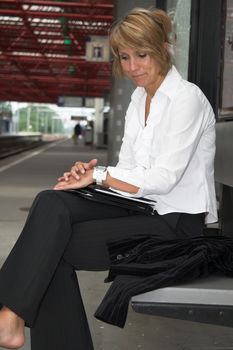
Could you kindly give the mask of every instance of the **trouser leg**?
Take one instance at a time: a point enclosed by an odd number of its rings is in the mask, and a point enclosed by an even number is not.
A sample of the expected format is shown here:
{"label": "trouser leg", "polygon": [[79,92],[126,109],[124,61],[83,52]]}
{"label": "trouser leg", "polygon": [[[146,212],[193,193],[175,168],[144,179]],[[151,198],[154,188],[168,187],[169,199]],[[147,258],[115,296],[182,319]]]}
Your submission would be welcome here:
{"label": "trouser leg", "polygon": [[147,217],[139,215],[125,217],[109,218],[80,222],[73,225],[73,233],[71,238],[65,249],[62,260],[58,267],[45,295],[40,305],[39,312],[33,327],[31,329],[31,338],[32,350],[62,350],[66,349],[73,350],[92,350],[93,347],[82,302],[74,268],[76,269],[95,270],[106,270],[109,266],[109,259],[106,244],[108,240],[139,234],[143,232],[153,232],[162,238],[174,238],[174,234],[170,230],[166,224],[157,217]]}
{"label": "trouser leg", "polygon": [[0,272],[0,302],[14,311],[25,320],[29,326],[33,325],[43,298],[46,292],[72,234],[72,225],[78,221],[95,219],[102,217],[127,215],[126,211],[108,206],[100,205],[96,205],[96,203],[78,198],[70,193],[59,191],[44,191],[37,196],[32,207],[24,228],[20,236]]}
{"label": "trouser leg", "polygon": [[149,236],[151,235],[163,240],[175,239],[176,237],[175,231],[174,231],[169,224],[158,215],[153,216],[137,215],[130,215],[132,216],[92,220],[90,221],[80,222],[73,225],[73,234],[63,254],[64,259],[78,270],[102,271],[109,269],[110,262],[107,245],[107,243],[113,240],[120,240],[129,237],[137,237],[143,235]]}
{"label": "trouser leg", "polygon": [[58,266],[55,274],[44,297],[34,325],[31,329],[31,350],[94,350],[87,320],[81,297],[76,275],[74,268],[62,259]]}
{"label": "trouser leg", "polygon": [[[84,310],[75,274],[74,268],[65,263],[61,263],[64,251],[72,235],[72,227],[75,222],[95,219],[128,215],[127,210],[99,204],[79,198],[70,193],[58,191],[43,191],[35,200],[22,233],[0,272],[0,302],[14,311],[25,320],[27,325],[31,327],[35,326],[32,336],[32,346],[36,349],[59,350],[57,344],[63,344],[65,339],[71,345],[61,349],[77,349],[77,343],[85,349],[92,350],[92,343]],[[52,330],[48,334],[45,329]],[[62,332],[57,331],[62,326]],[[50,325],[47,329],[44,325]]]}
{"label": "trouser leg", "polygon": [[53,196],[48,193],[44,201],[45,195],[43,194],[37,197],[34,202],[23,230],[20,236],[3,266],[0,272],[0,302],[13,310],[26,321],[29,325],[33,324],[39,305],[56,267],[64,250],[64,246],[68,243],[69,235],[70,217],[68,210],[62,204],[60,200],[54,200]]}

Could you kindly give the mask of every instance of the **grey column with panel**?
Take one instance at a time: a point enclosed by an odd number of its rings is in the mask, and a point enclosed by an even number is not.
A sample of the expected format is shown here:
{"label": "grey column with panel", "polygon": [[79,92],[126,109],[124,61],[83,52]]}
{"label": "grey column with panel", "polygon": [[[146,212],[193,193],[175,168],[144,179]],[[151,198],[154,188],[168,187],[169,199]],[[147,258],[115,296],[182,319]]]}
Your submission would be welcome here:
{"label": "grey column with panel", "polygon": [[[127,108],[130,101],[130,97],[135,87],[128,79],[121,79],[115,78],[112,83],[112,87],[110,99],[111,103],[110,102],[111,108],[110,112],[109,133],[108,131],[109,138],[108,161],[108,165],[115,165],[117,162],[123,134],[124,128],[124,119]],[[155,5],[155,0],[115,0],[115,14],[114,16],[116,20],[123,17],[130,10],[135,7],[139,7],[148,8]]]}

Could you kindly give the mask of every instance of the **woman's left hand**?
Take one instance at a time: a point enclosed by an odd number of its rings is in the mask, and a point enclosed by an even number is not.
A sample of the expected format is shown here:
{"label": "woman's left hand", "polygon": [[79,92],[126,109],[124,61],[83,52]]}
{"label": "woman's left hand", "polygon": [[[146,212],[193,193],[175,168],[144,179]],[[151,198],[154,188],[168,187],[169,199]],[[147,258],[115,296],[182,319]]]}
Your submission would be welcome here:
{"label": "woman's left hand", "polygon": [[85,174],[86,171],[91,170],[94,168],[97,163],[97,159],[93,159],[86,163],[78,161],[72,167],[70,171],[64,172],[63,176],[59,177],[57,180],[58,182],[69,181],[70,176],[72,176],[77,180],[79,180],[81,176]]}
{"label": "woman's left hand", "polygon": [[62,180],[62,178],[59,178],[57,183],[54,187],[55,190],[62,190],[75,189],[82,188],[86,187],[94,182],[93,179],[93,171],[92,169],[86,171],[85,174],[81,175],[80,174],[79,180],[78,180],[69,173],[69,174],[66,179],[64,176]]}

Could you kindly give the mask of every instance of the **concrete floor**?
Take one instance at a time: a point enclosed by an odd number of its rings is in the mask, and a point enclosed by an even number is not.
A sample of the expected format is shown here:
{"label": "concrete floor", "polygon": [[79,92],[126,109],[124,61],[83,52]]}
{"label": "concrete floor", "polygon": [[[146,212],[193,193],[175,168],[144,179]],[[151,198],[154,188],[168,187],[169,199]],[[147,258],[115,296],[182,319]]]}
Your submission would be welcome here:
{"label": "concrete floor", "polygon": [[[95,273],[82,271],[78,273],[80,283],[84,301],[96,350],[183,350],[226,350],[233,349],[233,329],[197,323],[188,322],[138,314],[129,309],[126,327],[122,329],[105,324],[95,319],[93,315],[109,286],[103,283],[106,272]],[[70,140],[61,142],[5,159],[0,161],[0,265],[4,261],[18,236],[26,218],[28,210],[35,195],[41,190],[52,187],[58,177],[64,170],[69,169],[71,164],[76,160],[87,160],[93,158],[98,158],[100,164],[106,164],[107,160],[106,151],[93,149],[90,147],[74,146]],[[26,343],[22,350],[30,350],[30,342],[29,331],[26,330]]]}

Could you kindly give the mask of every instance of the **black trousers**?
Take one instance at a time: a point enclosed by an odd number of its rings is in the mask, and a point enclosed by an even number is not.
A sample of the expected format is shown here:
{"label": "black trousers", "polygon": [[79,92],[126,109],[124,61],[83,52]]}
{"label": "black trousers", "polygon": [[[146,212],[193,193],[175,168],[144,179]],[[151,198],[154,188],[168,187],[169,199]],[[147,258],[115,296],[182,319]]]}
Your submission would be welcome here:
{"label": "black trousers", "polygon": [[97,271],[108,269],[110,262],[105,242],[112,239],[129,237],[144,233],[167,239],[188,236],[201,236],[203,228],[203,215],[175,214],[148,216],[135,213],[122,208],[93,202],[79,197],[72,192],[47,190],[40,193],[35,199],[22,232],[0,272],[0,301],[2,305],[6,305],[24,319],[26,323],[31,329],[31,350],[94,350],[79,288],[75,270],[91,270]]}

